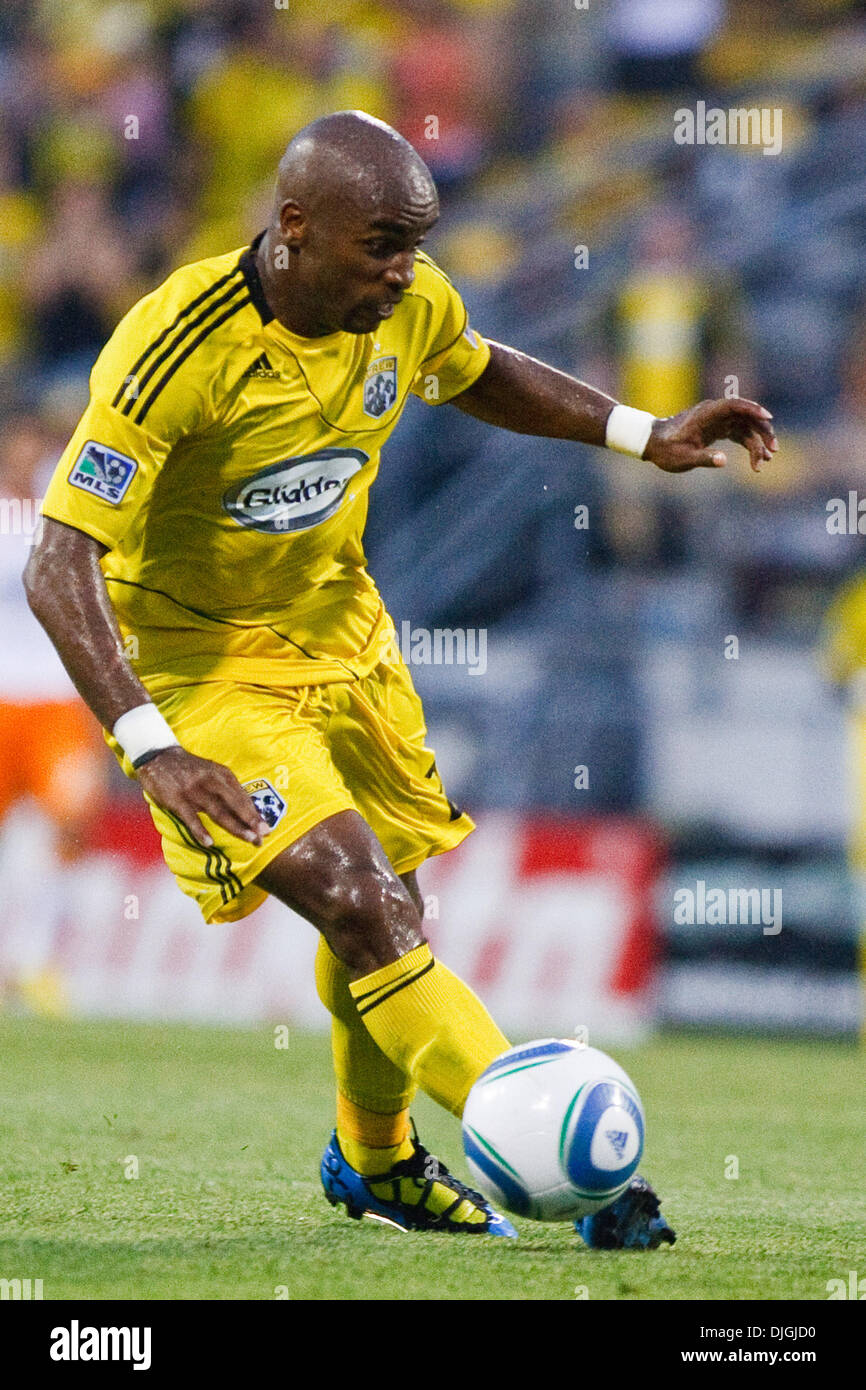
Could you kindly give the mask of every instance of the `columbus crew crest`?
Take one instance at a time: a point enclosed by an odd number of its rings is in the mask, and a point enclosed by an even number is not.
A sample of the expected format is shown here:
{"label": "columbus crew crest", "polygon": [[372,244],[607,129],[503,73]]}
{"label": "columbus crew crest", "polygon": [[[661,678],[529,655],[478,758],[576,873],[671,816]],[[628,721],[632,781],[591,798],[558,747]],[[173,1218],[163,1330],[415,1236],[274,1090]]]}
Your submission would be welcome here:
{"label": "columbus crew crest", "polygon": [[242,785],[253,801],[259,814],[270,830],[274,829],[284,815],[286,808],[286,804],[284,800],[269,782],[263,778],[259,778]]}
{"label": "columbus crew crest", "polygon": [[363,389],[363,409],[365,414],[374,418],[378,418],[388,411],[395,403],[397,398],[397,356],[377,358],[368,367]]}

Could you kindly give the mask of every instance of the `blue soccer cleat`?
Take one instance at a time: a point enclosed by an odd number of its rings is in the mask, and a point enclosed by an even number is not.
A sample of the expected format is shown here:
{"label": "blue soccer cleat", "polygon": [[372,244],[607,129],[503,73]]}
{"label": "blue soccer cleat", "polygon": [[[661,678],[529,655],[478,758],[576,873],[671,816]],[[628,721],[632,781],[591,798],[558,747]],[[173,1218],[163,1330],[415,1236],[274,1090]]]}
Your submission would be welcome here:
{"label": "blue soccer cleat", "polygon": [[596,1249],[654,1249],[663,1243],[674,1244],[677,1235],[661,1215],[659,1199],[644,1177],[635,1174],[623,1194],[607,1208],[574,1222],[575,1228],[589,1247]]}
{"label": "blue soccer cleat", "polygon": [[413,1156],[395,1164],[383,1175],[364,1176],[351,1167],[342,1153],[334,1130],[322,1159],[321,1177],[326,1197],[332,1206],[343,1205],[350,1217],[357,1219],[365,1215],[405,1230],[431,1230],[517,1238],[517,1232],[508,1220],[492,1208],[483,1196],[458,1180],[416,1140]]}

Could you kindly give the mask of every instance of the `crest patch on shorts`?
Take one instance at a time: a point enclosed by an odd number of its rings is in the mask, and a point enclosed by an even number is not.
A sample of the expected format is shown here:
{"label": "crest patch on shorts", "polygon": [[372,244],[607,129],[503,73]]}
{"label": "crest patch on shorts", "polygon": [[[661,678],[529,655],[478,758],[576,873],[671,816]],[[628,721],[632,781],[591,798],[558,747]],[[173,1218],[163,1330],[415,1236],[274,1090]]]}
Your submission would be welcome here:
{"label": "crest patch on shorts", "polygon": [[243,784],[244,788],[249,794],[262,818],[271,830],[278,824],[286,810],[286,804],[284,800],[269,782],[262,777]]}

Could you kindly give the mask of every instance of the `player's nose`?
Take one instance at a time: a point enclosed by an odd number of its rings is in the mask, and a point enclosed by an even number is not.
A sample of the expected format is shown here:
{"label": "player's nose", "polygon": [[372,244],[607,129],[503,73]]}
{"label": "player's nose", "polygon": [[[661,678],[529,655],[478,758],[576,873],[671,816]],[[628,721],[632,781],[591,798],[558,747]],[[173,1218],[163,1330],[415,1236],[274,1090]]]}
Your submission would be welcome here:
{"label": "player's nose", "polygon": [[385,272],[385,280],[390,289],[404,291],[410,288],[415,279],[414,262],[414,253],[407,253],[407,255],[396,258],[391,262]]}

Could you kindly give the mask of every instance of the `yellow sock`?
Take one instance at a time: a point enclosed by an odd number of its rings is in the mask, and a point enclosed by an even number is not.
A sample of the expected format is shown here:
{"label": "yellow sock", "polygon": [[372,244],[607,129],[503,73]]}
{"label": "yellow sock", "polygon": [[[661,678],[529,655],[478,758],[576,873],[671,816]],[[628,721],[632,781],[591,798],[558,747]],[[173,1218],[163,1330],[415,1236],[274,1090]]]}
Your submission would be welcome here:
{"label": "yellow sock", "polygon": [[470,1089],[485,1068],[510,1045],[475,994],[460,979],[434,958],[426,942],[384,968],[348,984],[360,1017],[381,1051],[398,1067],[440,1104],[459,1117]]}
{"label": "yellow sock", "polygon": [[341,1150],[352,1167],[366,1176],[385,1174],[396,1162],[411,1157],[415,1146],[410,1133],[409,1109],[404,1109],[394,1114],[378,1113],[357,1105],[338,1092],[337,1097],[337,1134]]}
{"label": "yellow sock", "polygon": [[316,984],[320,998],[332,1016],[332,1049],[337,1088],[337,1134],[341,1149],[349,1163],[364,1175],[381,1174],[395,1162],[412,1155],[413,1144],[409,1134],[409,1107],[417,1088],[411,1077],[383,1053],[360,1018],[349,988],[349,972],[320,937],[315,966]]}

